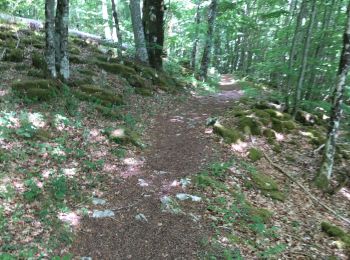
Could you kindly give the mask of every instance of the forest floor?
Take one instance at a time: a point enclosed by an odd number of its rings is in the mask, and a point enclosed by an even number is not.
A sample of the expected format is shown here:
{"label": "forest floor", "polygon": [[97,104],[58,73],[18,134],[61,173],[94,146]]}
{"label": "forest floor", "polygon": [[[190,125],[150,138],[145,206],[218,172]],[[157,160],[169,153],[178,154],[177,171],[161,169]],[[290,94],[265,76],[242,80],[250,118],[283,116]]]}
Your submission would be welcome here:
{"label": "forest floor", "polygon": [[[230,75],[222,75],[217,93],[203,94],[197,86],[180,84],[166,76],[127,59],[121,61],[110,57],[104,48],[77,38],[72,38],[70,44],[72,77],[68,85],[55,88],[55,83],[46,79],[42,70],[44,47],[43,33],[30,31],[3,24],[0,44],[4,58],[0,62],[1,81],[0,86],[0,259],[238,259],[347,259],[350,243],[349,224],[338,216],[350,218],[350,189],[346,186],[331,196],[312,187],[312,180],[320,164],[321,154],[317,148],[324,142],[325,122],[297,122],[277,108],[278,103],[269,104],[272,89],[243,80],[237,81]],[[345,147],[342,152],[337,152],[336,177],[349,170],[349,149]],[[271,161],[292,176],[292,180],[273,166]],[[300,184],[317,198],[316,202],[300,188]],[[323,207],[320,202],[336,211],[338,217]],[[140,79],[136,83],[130,79]]]}

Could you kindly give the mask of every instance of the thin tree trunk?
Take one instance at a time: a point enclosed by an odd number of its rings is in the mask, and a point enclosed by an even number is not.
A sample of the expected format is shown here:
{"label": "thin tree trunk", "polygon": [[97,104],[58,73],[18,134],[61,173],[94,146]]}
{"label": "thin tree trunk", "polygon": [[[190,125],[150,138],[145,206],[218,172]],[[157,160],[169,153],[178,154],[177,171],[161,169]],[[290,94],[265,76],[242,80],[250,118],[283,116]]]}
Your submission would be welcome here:
{"label": "thin tree trunk", "polygon": [[196,28],[195,29],[195,39],[193,45],[191,56],[191,67],[194,72],[196,68],[196,56],[198,43],[199,39],[198,36],[199,32],[200,16],[200,5],[201,1],[199,0],[197,2],[197,3],[195,19]]}
{"label": "thin tree trunk", "polygon": [[207,78],[207,74],[209,66],[213,41],[213,35],[215,23],[217,4],[217,0],[212,0],[210,6],[209,5],[208,22],[208,27],[205,46],[204,49],[201,63],[200,74],[200,78],[204,80],[208,79]]}
{"label": "thin tree trunk", "polygon": [[55,6],[55,0],[46,0],[45,3],[45,33],[46,47],[45,56],[47,67],[47,72],[51,78],[57,78],[57,74],[55,60]]}
{"label": "thin tree trunk", "polygon": [[336,86],[334,90],[332,99],[333,103],[332,109],[329,129],[327,139],[324,150],[324,156],[323,161],[321,165],[320,170],[316,179],[316,183],[319,187],[324,189],[328,188],[328,184],[332,174],[334,163],[334,158],[336,147],[336,142],[341,119],[342,115],[342,108],[343,98],[345,90],[346,80],[350,67],[350,2],[347,9],[347,20],[345,30],[343,37],[343,48],[340,60],[339,69],[338,69]]}
{"label": "thin tree trunk", "polygon": [[162,69],[162,61],[164,38],[164,10],[165,12],[164,0],[144,0],[143,5],[143,15],[142,19],[145,35],[146,45],[150,64],[152,68],[158,69]]}
{"label": "thin tree trunk", "polygon": [[303,0],[301,4],[300,10],[297,17],[296,25],[293,38],[290,52],[289,56],[288,67],[288,72],[289,72],[288,76],[287,87],[285,90],[285,96],[286,109],[288,112],[290,105],[290,94],[292,86],[293,80],[293,73],[294,57],[296,54],[297,46],[297,42],[299,33],[299,29],[300,29],[303,16],[304,10],[306,4],[306,0]]}
{"label": "thin tree trunk", "polygon": [[56,69],[59,75],[63,80],[67,80],[69,77],[69,68],[68,45],[68,34],[69,12],[69,0],[58,0],[57,4],[56,13],[56,21],[55,26],[56,38],[55,36],[56,42]]}
{"label": "thin tree trunk", "polygon": [[130,7],[132,22],[134,37],[136,52],[136,59],[146,64],[149,64],[149,61],[146,46],[144,30],[142,23],[141,14],[140,4],[140,0],[130,0]]}
{"label": "thin tree trunk", "polygon": [[120,29],[119,24],[118,14],[116,9],[115,0],[111,0],[112,6],[112,13],[114,20],[116,32],[117,37],[118,41],[118,57],[122,58],[122,42],[123,44],[122,38],[122,34]]}
{"label": "thin tree trunk", "polygon": [[311,17],[308,25],[303,53],[302,59],[302,63],[301,67],[297,86],[295,92],[292,115],[295,118],[297,112],[300,104],[301,95],[303,87],[304,80],[307,66],[309,50],[313,27],[316,14],[316,0],[313,0],[312,4]]}

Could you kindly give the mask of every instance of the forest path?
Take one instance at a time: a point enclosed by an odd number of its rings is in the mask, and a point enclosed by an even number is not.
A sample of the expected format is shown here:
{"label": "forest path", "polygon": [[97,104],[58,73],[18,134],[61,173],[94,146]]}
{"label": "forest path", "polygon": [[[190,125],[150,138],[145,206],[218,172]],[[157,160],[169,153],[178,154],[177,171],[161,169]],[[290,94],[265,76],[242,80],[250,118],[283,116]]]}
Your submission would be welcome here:
{"label": "forest path", "polygon": [[[109,204],[93,206],[102,210],[113,209],[116,216],[108,218],[98,218],[86,217],[82,220],[72,252],[76,256],[100,259],[195,259],[200,249],[200,239],[206,237],[207,230],[200,217],[204,212],[200,202],[184,202],[186,209],[186,214],[174,214],[162,210],[161,199],[180,193],[191,193],[191,191],[182,189],[181,179],[195,174],[206,167],[209,162],[220,156],[220,146],[209,137],[206,125],[207,118],[214,116],[231,106],[232,101],[237,99],[242,95],[231,75],[223,75],[220,84],[221,92],[208,96],[191,97],[185,102],[179,102],[175,108],[165,109],[154,118],[152,126],[145,135],[149,140],[150,146],[143,152],[139,158],[125,158],[126,167],[124,172],[118,173],[119,177],[116,182],[111,184],[109,195],[103,198],[107,200]],[[199,216],[199,221],[194,221],[195,216]]]}

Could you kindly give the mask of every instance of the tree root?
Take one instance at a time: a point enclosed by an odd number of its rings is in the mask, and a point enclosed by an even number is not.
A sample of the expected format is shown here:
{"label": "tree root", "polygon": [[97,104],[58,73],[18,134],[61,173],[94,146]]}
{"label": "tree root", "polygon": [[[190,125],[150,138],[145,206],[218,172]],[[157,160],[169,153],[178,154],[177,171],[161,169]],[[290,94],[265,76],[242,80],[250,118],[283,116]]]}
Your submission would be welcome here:
{"label": "tree root", "polygon": [[276,164],[264,153],[264,156],[271,165],[282,173],[286,176],[301,188],[309,197],[315,203],[321,206],[327,210],[335,216],[341,220],[345,222],[349,225],[350,225],[350,220],[347,218],[337,213],[337,212],[326,205],[318,199],[312,194],[308,190],[308,189],[301,184],[292,176],[283,169],[278,165]]}

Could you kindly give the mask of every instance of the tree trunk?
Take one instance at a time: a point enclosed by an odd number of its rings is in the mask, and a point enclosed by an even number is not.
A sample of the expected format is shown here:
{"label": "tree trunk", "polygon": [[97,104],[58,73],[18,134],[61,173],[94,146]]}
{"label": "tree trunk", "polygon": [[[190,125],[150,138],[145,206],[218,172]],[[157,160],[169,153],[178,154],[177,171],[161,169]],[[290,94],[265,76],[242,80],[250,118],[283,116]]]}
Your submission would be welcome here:
{"label": "tree trunk", "polygon": [[144,29],[142,23],[140,5],[140,0],[130,0],[130,9],[132,22],[134,37],[136,52],[136,59],[146,64],[149,64],[149,61],[146,46],[145,40]]}
{"label": "tree trunk", "polygon": [[47,67],[47,72],[49,75],[49,77],[56,78],[57,76],[56,66],[55,61],[55,0],[46,0],[45,3],[45,33],[46,47],[45,56]]}
{"label": "tree trunk", "polygon": [[343,37],[343,49],[341,54],[339,67],[337,75],[337,81],[336,86],[333,93],[332,100],[332,108],[329,129],[327,139],[324,150],[324,155],[320,170],[316,178],[316,183],[319,187],[324,189],[328,188],[328,184],[331,177],[334,164],[334,158],[336,147],[336,141],[342,115],[342,106],[346,83],[346,79],[350,68],[350,2],[347,9],[347,20],[345,30]]}
{"label": "tree trunk", "polygon": [[118,14],[116,9],[115,0],[111,0],[112,6],[112,13],[114,20],[116,32],[117,37],[118,41],[118,57],[122,58],[122,34],[120,30],[119,23]]}
{"label": "tree trunk", "polygon": [[209,66],[213,41],[213,35],[215,22],[217,5],[217,0],[212,0],[210,6],[209,5],[208,20],[208,27],[206,39],[201,64],[200,73],[200,77],[203,81],[207,79],[207,74]]}
{"label": "tree trunk", "polygon": [[111,30],[109,26],[109,22],[108,9],[106,0],[102,0],[101,4],[102,6],[102,15],[104,31],[105,38],[108,40],[110,40],[112,39],[112,35]]}
{"label": "tree trunk", "polygon": [[297,17],[296,25],[292,42],[288,63],[288,73],[289,73],[288,77],[287,86],[285,90],[285,101],[286,109],[288,112],[290,105],[290,97],[293,80],[293,67],[295,58],[294,57],[296,53],[297,48],[297,44],[299,32],[301,25],[306,2],[307,1],[303,0],[300,7],[300,10]]}
{"label": "tree trunk", "polygon": [[57,4],[56,13],[56,21],[55,25],[56,39],[56,69],[61,79],[66,80],[69,78],[69,69],[68,46],[68,33],[69,11],[69,0],[58,0]]}
{"label": "tree trunk", "polygon": [[302,59],[302,63],[299,75],[299,77],[295,93],[293,104],[293,109],[292,114],[295,119],[295,117],[297,112],[300,104],[300,100],[303,87],[304,80],[307,66],[309,50],[313,27],[316,14],[316,0],[313,0],[312,4],[311,17],[308,26],[306,34],[305,42],[303,52]]}
{"label": "tree trunk", "polygon": [[149,62],[152,67],[156,69],[162,69],[162,61],[164,38],[164,10],[165,12],[164,0],[144,0],[143,5],[143,15],[142,19],[145,35],[146,44],[148,56],[149,58]]}
{"label": "tree trunk", "polygon": [[197,2],[197,3],[195,19],[196,28],[195,29],[195,39],[193,45],[191,56],[191,67],[194,72],[196,68],[196,57],[198,42],[199,41],[198,36],[199,32],[200,16],[200,5],[201,1],[199,0]]}

